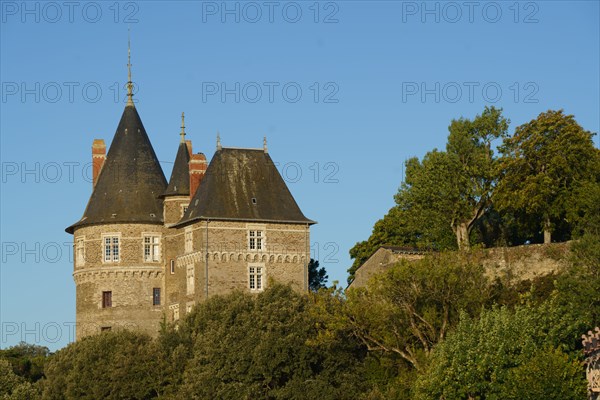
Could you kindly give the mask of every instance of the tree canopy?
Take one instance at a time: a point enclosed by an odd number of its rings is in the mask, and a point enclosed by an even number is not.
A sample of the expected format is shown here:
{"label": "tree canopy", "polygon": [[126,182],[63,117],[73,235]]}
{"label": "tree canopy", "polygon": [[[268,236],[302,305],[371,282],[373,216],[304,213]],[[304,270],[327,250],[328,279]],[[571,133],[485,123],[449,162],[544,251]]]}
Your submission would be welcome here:
{"label": "tree canopy", "polygon": [[502,154],[499,166],[499,183],[494,195],[495,202],[500,209],[518,211],[535,216],[539,226],[544,232],[544,243],[550,243],[553,229],[569,215],[573,216],[578,214],[577,206],[581,204],[582,196],[590,190],[596,190],[600,180],[600,152],[593,144],[592,133],[583,129],[575,120],[573,115],[565,115],[562,110],[555,111],[550,110],[541,114],[535,119],[516,128],[514,135],[506,138],[500,150]]}

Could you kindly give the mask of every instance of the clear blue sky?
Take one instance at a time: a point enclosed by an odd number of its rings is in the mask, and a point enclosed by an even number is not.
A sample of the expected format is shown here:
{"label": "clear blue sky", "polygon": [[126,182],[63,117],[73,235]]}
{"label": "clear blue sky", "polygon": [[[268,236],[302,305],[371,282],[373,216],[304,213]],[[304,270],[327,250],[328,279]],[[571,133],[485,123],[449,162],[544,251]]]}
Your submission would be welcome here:
{"label": "clear blue sky", "polygon": [[351,261],[347,252],[356,242],[367,239],[374,223],[393,205],[393,196],[401,182],[403,160],[444,146],[450,120],[461,116],[473,117],[487,105],[498,105],[511,120],[511,129],[549,109],[565,108],[586,129],[599,132],[599,26],[600,14],[598,1],[471,2],[338,1],[332,2],[202,2],[198,1],[80,2],[1,2],[1,211],[2,256],[0,291],[1,348],[24,340],[57,349],[70,341],[69,328],[75,320],[75,296],[70,247],[73,239],[63,229],[80,218],[90,194],[89,165],[93,138],[111,141],[124,106],[127,54],[127,29],[131,28],[133,77],[138,87],[137,108],[168,178],[177,147],[181,111],[185,111],[188,136],[196,149],[212,156],[218,129],[224,146],[260,147],[266,134],[270,151],[305,215],[319,222],[310,232],[315,255],[327,269],[331,280],[345,282]]}

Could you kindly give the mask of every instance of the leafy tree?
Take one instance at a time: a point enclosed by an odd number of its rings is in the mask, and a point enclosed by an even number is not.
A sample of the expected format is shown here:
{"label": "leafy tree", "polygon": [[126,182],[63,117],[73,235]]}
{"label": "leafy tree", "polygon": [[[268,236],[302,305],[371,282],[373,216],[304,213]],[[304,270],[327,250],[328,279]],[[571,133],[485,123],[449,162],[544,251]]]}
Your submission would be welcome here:
{"label": "leafy tree", "polygon": [[418,261],[406,261],[398,263],[385,273],[375,276],[366,287],[348,290],[345,318],[356,336],[362,340],[369,350],[398,355],[413,368],[420,369],[424,364],[426,357],[436,344],[442,340],[459,319],[459,310],[465,310],[475,316],[488,297],[488,285],[481,266],[471,260],[465,255],[454,253],[444,253],[430,256]]}
{"label": "leafy tree", "polygon": [[[483,311],[479,319],[474,319],[463,313],[459,324],[446,340],[438,345],[432,355],[430,366],[419,378],[415,386],[415,399],[474,399],[480,398],[493,399],[577,399],[584,398],[586,385],[582,366],[572,358],[564,356],[575,349],[576,341],[584,325],[577,314],[561,307],[553,301],[548,301],[539,306],[527,304],[517,307],[513,310],[497,307]],[[543,368],[551,366],[559,370],[538,372]],[[540,380],[534,384],[530,381],[534,378]]]}
{"label": "leafy tree", "polygon": [[319,261],[317,260],[311,259],[308,265],[309,285],[309,289],[313,291],[317,291],[322,288],[325,288],[328,278],[325,267],[319,268]]}
{"label": "leafy tree", "polygon": [[145,399],[157,397],[160,393],[160,366],[158,362],[160,356],[150,337],[144,334],[125,331],[114,331],[91,336],[71,344],[55,353],[46,368],[46,379],[43,383],[43,399]]}
{"label": "leafy tree", "polygon": [[535,215],[544,234],[544,243],[551,242],[553,232],[567,214],[574,215],[579,213],[574,209],[580,203],[577,199],[581,194],[581,188],[590,183],[600,183],[600,151],[593,146],[592,133],[583,129],[575,120],[573,115],[565,115],[562,110],[556,111],[550,110],[539,115],[536,119],[517,127],[513,136],[505,138],[504,142],[500,149],[502,155],[499,166],[500,178],[494,197],[494,201],[500,209],[511,211],[522,211],[529,215]]}
{"label": "leafy tree", "polygon": [[32,384],[22,377],[17,375],[13,372],[13,368],[11,364],[8,360],[0,358],[0,399],[5,400],[32,400],[40,398],[40,394],[36,386]]}
{"label": "leafy tree", "polygon": [[472,120],[462,118],[451,121],[445,152],[433,151],[426,154],[422,162],[412,159],[407,162],[406,179],[395,198],[398,204],[409,204],[411,212],[420,213],[437,223],[444,221],[451,229],[456,238],[458,249],[468,249],[470,245],[470,235],[475,224],[484,214],[490,204],[492,191],[495,183],[495,160],[492,148],[492,142],[506,134],[509,122],[502,114],[502,109],[486,107],[483,112]]}
{"label": "leafy tree", "polygon": [[197,306],[185,319],[178,330],[182,343],[193,342],[192,357],[187,364],[178,398],[201,398],[237,399],[244,398],[279,399],[302,399],[309,398],[332,399],[354,399],[362,390],[361,360],[364,356],[360,345],[348,337],[338,339],[330,336],[327,341],[318,341],[317,317],[311,310],[312,306],[308,296],[298,294],[287,286],[275,285],[255,296],[245,293],[237,292],[226,296],[213,298]]}
{"label": "leafy tree", "polygon": [[412,247],[427,246],[426,240],[420,242],[418,239],[423,236],[420,231],[416,229],[419,225],[413,221],[410,212],[402,209],[398,206],[395,206],[381,219],[375,223],[372,233],[368,240],[357,243],[350,251],[350,256],[354,260],[352,265],[348,270],[349,275],[348,280],[349,285],[354,279],[354,275],[357,269],[380,247],[384,245],[408,246]]}
{"label": "leafy tree", "polygon": [[11,363],[14,373],[24,378],[30,382],[36,382],[44,376],[44,366],[50,354],[50,350],[46,347],[29,344],[22,342],[19,344],[0,351],[0,358],[6,359]]}

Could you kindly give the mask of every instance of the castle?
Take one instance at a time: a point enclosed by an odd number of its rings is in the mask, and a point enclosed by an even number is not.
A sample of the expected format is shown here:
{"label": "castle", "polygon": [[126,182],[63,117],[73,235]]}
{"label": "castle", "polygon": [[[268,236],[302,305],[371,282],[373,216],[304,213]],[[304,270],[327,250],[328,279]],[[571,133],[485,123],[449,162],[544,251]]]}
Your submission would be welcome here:
{"label": "castle", "polygon": [[299,291],[308,291],[308,263],[310,256],[310,227],[314,222],[303,215],[268,153],[265,138],[261,149],[223,148],[217,135],[217,149],[208,165],[205,154],[193,153],[191,141],[186,140],[183,113],[180,139],[170,180],[166,179],[134,103],[130,61],[128,64],[128,99],[108,152],[103,140],[94,140],[92,147],[93,177],[93,191],[81,219],[67,228],[74,241],[74,279],[76,286],[76,339],[105,330],[130,328],[157,335],[162,320],[176,321],[192,309],[193,305],[215,295],[225,294],[235,290],[260,292],[272,281],[290,284]]}

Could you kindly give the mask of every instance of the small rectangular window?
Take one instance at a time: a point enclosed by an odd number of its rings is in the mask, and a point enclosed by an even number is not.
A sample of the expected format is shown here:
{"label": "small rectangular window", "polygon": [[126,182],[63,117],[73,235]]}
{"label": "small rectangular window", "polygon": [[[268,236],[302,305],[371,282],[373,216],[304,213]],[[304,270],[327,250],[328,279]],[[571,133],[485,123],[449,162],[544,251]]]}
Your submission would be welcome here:
{"label": "small rectangular window", "polygon": [[119,244],[119,236],[104,236],[104,262],[118,262],[120,253]]}
{"label": "small rectangular window", "polygon": [[82,238],[78,238],[76,242],[76,263],[78,266],[83,265],[85,261],[84,244],[84,239]]}
{"label": "small rectangular window", "polygon": [[100,328],[101,332],[104,332],[111,331],[111,326],[104,326]]}
{"label": "small rectangular window", "polygon": [[153,305],[156,306],[161,304],[161,289],[159,288],[153,288]]}
{"label": "small rectangular window", "polygon": [[263,290],[263,267],[259,266],[249,266],[249,286],[250,290],[254,291],[258,291]]}
{"label": "small rectangular window", "polygon": [[190,230],[186,230],[185,235],[185,252],[188,253],[192,252],[193,250],[193,232]]}
{"label": "small rectangular window", "polygon": [[102,294],[102,308],[108,308],[112,307],[112,291],[103,291]]}
{"label": "small rectangular window", "polygon": [[195,288],[194,267],[193,265],[188,265],[187,268],[187,294],[189,295],[194,294]]}
{"label": "small rectangular window", "polygon": [[149,262],[160,262],[160,237],[153,235],[144,236],[144,261]]}
{"label": "small rectangular window", "polygon": [[248,231],[248,248],[251,250],[264,250],[264,238],[263,231],[259,230],[252,230]]}
{"label": "small rectangular window", "polygon": [[175,274],[175,260],[170,260],[170,272],[171,274]]}

